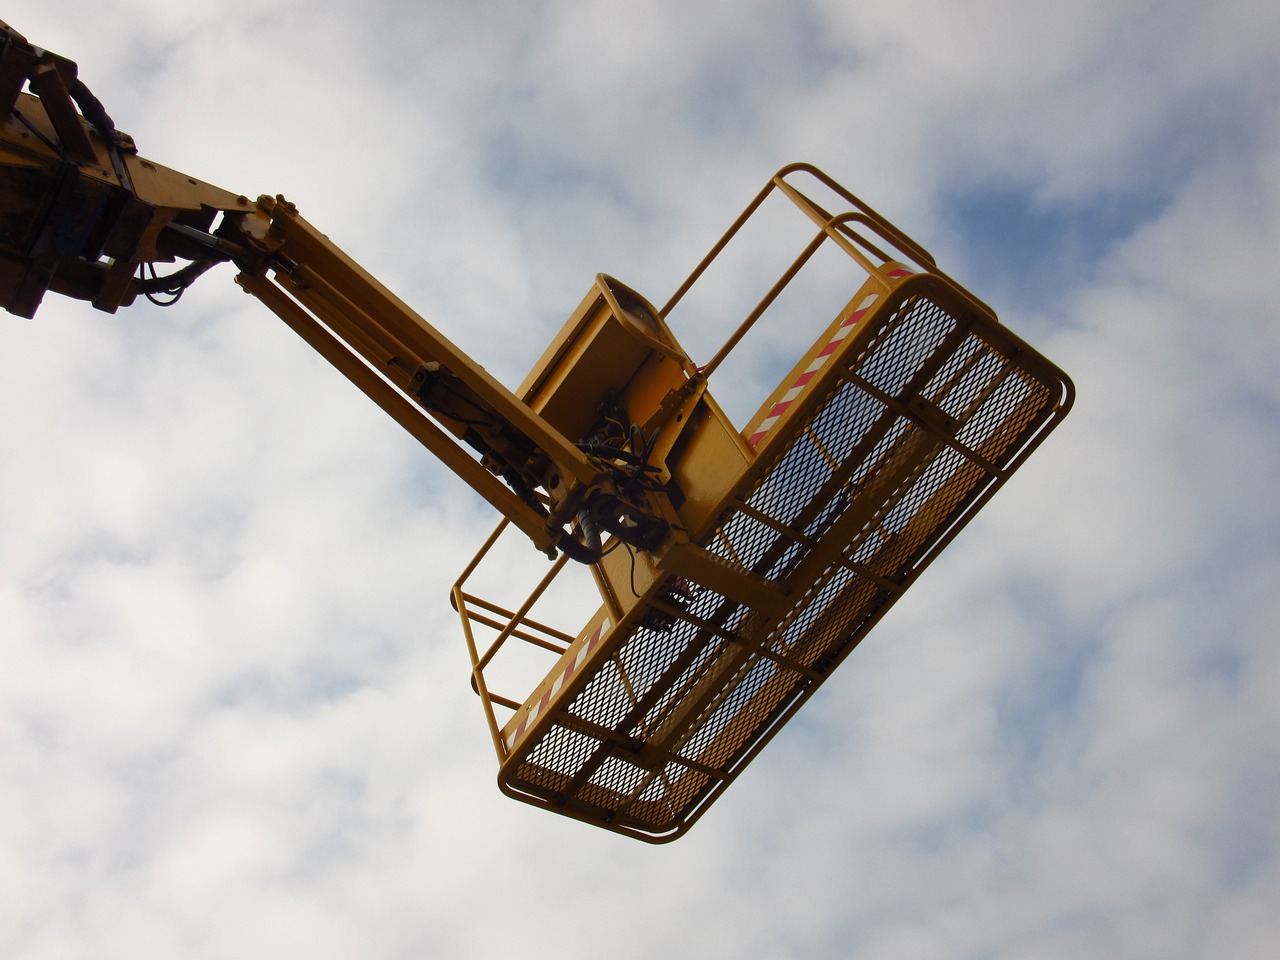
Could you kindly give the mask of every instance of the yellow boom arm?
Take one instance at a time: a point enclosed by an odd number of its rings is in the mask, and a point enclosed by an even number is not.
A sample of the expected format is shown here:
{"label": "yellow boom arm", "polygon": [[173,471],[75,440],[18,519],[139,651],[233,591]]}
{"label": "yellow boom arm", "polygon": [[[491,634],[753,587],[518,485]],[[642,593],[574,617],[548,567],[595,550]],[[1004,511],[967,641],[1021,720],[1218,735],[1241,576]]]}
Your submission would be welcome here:
{"label": "yellow boom arm", "polygon": [[[252,201],[139,157],[130,137],[121,133],[78,77],[75,63],[34,47],[0,23],[0,107],[6,117],[0,135],[0,300],[7,311],[30,319],[47,291],[84,299],[110,313],[139,296],[174,297],[212,265],[229,260],[241,269],[236,282],[268,307],[548,554],[560,550],[588,563],[600,558],[600,531],[609,531],[641,548],[653,545],[665,532],[663,492],[650,488],[639,494],[620,489],[632,471],[620,445],[564,435],[515,396],[307,222],[283,198],[264,196]],[[157,266],[178,261],[188,264],[162,277]]]}
{"label": "yellow boom arm", "polygon": [[[74,63],[37,49],[0,24],[0,302],[10,312],[31,318],[46,291],[82,298],[109,312],[142,296],[172,299],[212,265],[231,261],[238,281],[494,506],[504,519],[451,590],[499,765],[498,784],[511,797],[639,839],[660,843],[684,834],[1067,414],[1075,393],[1068,376],[1004,326],[991,309],[941,271],[929,254],[829,177],[802,163],[777,172],[662,309],[601,274],[517,391],[507,390],[276,196],[249,200],[142,159],[77,77]],[[673,337],[666,318],[701,295],[686,296],[765,203],[804,217],[799,250],[706,365],[696,367]],[[706,389],[711,374],[764,314],[783,316],[796,340],[795,364],[744,425],[734,424]],[[493,547],[511,524],[557,560],[526,586]],[[557,576],[582,569],[587,564],[600,601],[579,607],[583,591],[559,591]],[[793,280],[823,251],[824,300]],[[529,645],[544,659],[512,689],[508,664],[528,665]]]}

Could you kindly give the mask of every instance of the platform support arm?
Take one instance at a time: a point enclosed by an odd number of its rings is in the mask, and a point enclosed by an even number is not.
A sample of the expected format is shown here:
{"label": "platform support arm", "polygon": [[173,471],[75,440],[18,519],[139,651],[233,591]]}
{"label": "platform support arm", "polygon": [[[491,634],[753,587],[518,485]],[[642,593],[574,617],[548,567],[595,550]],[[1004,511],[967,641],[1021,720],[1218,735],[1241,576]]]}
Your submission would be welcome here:
{"label": "platform support arm", "polygon": [[286,294],[280,285],[263,276],[241,273],[236,281],[246,292],[255,297],[299,335],[311,347],[386,412],[403,428],[495,508],[523,531],[544,552],[555,549],[555,540],[547,530],[546,520],[476,460],[459,447],[458,443],[431,420],[423,410],[375,372],[301,305]]}
{"label": "platform support arm", "polygon": [[[622,448],[604,448],[587,434],[570,436],[506,388],[298,214],[295,205],[268,195],[252,201],[138,156],[131,137],[117,130],[105,109],[78,77],[76,63],[41,50],[0,21],[0,234],[0,308],[30,319],[47,292],[80,298],[109,313],[143,296],[159,304],[172,303],[199,277],[221,262],[234,262],[243,288],[267,306],[544,551],[594,564],[604,552],[603,534],[612,534],[638,550],[654,549],[669,532],[669,493],[639,484]],[[599,397],[582,397],[589,420],[605,418]]]}
{"label": "platform support arm", "polygon": [[549,555],[559,550],[589,562],[600,547],[581,529],[615,493],[612,474],[546,421],[298,214],[296,207],[282,198],[263,196],[251,213],[228,213],[217,232],[241,271],[237,282],[282,319],[343,374]]}

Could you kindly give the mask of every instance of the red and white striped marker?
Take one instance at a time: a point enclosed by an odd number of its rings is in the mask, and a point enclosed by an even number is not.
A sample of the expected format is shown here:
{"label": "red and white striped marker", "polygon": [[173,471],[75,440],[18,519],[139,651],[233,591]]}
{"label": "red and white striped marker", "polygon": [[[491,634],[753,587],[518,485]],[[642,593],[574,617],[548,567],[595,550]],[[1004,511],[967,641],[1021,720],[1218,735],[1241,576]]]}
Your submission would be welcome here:
{"label": "red and white striped marker", "polygon": [[540,699],[523,717],[513,732],[504,736],[504,742],[509,750],[521,739],[525,732],[547,708],[554,698],[586,660],[608,631],[611,625],[609,619],[605,618],[597,629],[569,661]]}
{"label": "red and white striped marker", "polygon": [[[754,447],[758,447],[769,432],[824,366],[843,340],[847,338],[879,299],[880,293],[872,293],[859,302],[839,326],[832,337],[810,364],[797,378],[791,387],[774,405],[748,441]],[[911,275],[914,271],[900,266],[896,266],[884,272],[892,280]]]}

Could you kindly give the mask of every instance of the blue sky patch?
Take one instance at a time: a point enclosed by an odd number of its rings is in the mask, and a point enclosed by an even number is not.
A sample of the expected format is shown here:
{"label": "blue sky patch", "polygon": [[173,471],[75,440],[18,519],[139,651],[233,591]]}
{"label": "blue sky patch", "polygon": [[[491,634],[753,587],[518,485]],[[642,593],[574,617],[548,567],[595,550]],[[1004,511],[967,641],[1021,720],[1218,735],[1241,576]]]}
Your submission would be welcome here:
{"label": "blue sky patch", "polygon": [[941,201],[943,222],[954,231],[953,240],[958,258],[954,264],[942,262],[942,266],[977,291],[999,291],[1017,306],[1030,306],[1058,296],[1093,273],[1111,249],[1157,215],[1166,203],[1161,196],[1128,194],[1099,197],[1068,203],[1046,201],[1036,196],[1033,188],[1002,182],[944,196]]}

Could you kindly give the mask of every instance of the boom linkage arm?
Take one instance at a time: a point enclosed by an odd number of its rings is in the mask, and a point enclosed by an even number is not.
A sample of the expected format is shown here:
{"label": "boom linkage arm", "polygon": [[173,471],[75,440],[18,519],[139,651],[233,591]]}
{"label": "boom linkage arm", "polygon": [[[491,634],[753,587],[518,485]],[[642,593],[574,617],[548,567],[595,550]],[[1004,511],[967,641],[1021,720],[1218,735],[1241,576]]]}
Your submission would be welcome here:
{"label": "boom linkage arm", "polygon": [[[31,319],[47,291],[86,300],[110,313],[142,296],[169,303],[212,266],[229,260],[239,268],[238,283],[265,305],[549,555],[559,550],[584,563],[600,559],[602,529],[641,549],[651,549],[667,535],[670,511],[661,491],[635,492],[626,450],[604,450],[590,437],[569,439],[503,386],[299,215],[295,206],[276,196],[253,201],[139,157],[131,137],[118,131],[102,106],[78,77],[76,63],[35,47],[13,29],[0,25],[0,306]],[[156,264],[185,263],[163,276]]]}
{"label": "boom linkage arm", "polygon": [[[217,232],[225,250],[239,248],[232,257],[241,269],[236,281],[271,310],[475,490],[530,537],[541,551],[576,550],[564,528],[609,485],[608,478],[575,446],[306,221],[289,201],[263,196],[252,214],[228,214]],[[466,447],[480,454],[478,461]]]}

